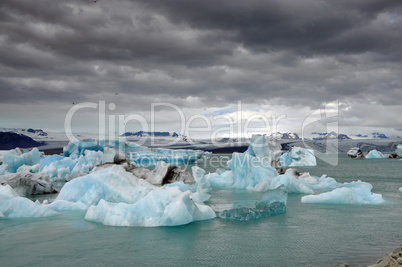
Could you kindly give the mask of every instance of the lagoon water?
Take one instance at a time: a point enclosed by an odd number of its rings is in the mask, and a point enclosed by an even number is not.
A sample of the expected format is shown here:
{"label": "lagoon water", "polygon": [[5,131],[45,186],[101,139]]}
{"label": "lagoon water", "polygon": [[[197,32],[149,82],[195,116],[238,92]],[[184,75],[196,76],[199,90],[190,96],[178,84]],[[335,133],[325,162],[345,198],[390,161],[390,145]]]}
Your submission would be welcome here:
{"label": "lagoon water", "polygon": [[[322,156],[329,158],[338,157],[339,161],[338,166],[333,166],[318,158],[318,167],[298,167],[299,172],[308,171],[313,175],[319,176],[326,174],[340,182],[348,182],[360,180],[373,184],[373,193],[381,193],[387,203],[380,205],[339,205],[305,204],[301,203],[302,194],[289,194],[286,213],[267,218],[243,222],[220,219],[196,222],[184,226],[147,228],[133,227],[112,227],[90,222],[84,220],[85,212],[65,212],[60,216],[48,218],[0,220],[0,266],[41,266],[46,265],[69,266],[138,266],[147,265],[182,266],[201,265],[242,266],[248,265],[279,266],[337,266],[343,263],[354,265],[365,265],[372,264],[385,253],[391,251],[402,243],[402,194],[398,190],[402,185],[402,161],[393,159],[353,160],[344,155],[331,154]],[[260,199],[261,194],[242,190],[214,190],[208,204],[216,210],[237,206],[251,206]],[[206,166],[207,171],[214,171],[213,165],[200,163],[200,167]],[[48,199],[48,195],[31,198]]]}

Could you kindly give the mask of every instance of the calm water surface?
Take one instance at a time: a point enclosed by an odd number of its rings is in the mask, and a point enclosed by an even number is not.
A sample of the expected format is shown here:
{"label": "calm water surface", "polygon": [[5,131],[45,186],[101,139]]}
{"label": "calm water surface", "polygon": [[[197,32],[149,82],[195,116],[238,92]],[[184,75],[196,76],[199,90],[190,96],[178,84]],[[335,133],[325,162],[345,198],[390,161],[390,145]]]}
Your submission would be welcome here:
{"label": "calm water surface", "polygon": [[[383,194],[386,204],[374,206],[360,205],[335,205],[301,204],[301,194],[293,194],[289,195],[286,213],[268,218],[245,222],[240,222],[217,219],[192,223],[188,225],[173,227],[141,228],[129,227],[111,227],[83,220],[85,212],[68,212],[52,218],[0,220],[0,266],[41,266],[45,265],[70,266],[129,266],[156,265],[173,266],[210,265],[233,266],[257,265],[272,266],[337,266],[342,263],[348,263],[352,265],[365,265],[372,264],[385,253],[391,251],[402,243],[402,194],[398,190],[402,185],[402,161],[389,159],[367,160],[352,160],[343,155],[339,155],[339,164],[333,167],[318,158],[318,167],[306,167],[297,169],[319,176],[326,174],[341,182],[360,180],[370,183],[374,186],[373,192]],[[215,190],[208,204],[213,208],[217,208],[234,203],[234,205],[252,205],[260,198],[262,194],[238,190]],[[207,164],[207,172],[215,169]],[[325,155],[325,157],[337,157],[338,155]]]}

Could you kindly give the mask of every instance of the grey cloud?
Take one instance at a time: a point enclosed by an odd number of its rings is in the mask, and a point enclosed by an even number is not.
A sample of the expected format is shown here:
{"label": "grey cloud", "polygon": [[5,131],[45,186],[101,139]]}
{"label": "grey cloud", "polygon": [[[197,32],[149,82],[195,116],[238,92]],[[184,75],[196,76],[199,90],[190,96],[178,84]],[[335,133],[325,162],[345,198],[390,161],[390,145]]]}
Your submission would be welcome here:
{"label": "grey cloud", "polygon": [[[333,1],[292,0],[250,1],[231,0],[217,1],[158,0],[134,1],[81,1],[77,0],[57,2],[48,0],[31,1],[3,0],[0,9],[0,103],[24,106],[25,111],[31,108],[47,114],[47,107],[58,105],[67,111],[71,103],[105,100],[116,103],[118,112],[128,114],[149,109],[152,102],[163,101],[194,108],[213,107],[225,107],[238,101],[256,104],[268,102],[292,107],[297,106],[319,107],[323,101],[346,100],[359,104],[376,100],[380,106],[397,106],[401,98],[402,51],[399,47],[402,42],[402,25],[400,1],[349,0]],[[198,100],[187,102],[188,96]]]}

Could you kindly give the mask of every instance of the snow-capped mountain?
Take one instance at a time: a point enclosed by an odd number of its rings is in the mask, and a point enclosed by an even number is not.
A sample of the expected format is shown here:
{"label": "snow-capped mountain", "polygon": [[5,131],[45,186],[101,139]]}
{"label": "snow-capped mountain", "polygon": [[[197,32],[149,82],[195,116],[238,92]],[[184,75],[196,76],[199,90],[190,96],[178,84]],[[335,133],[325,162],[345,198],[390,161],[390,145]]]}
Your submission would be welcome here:
{"label": "snow-capped mountain", "polygon": [[370,134],[357,134],[353,136],[357,138],[358,139],[397,139],[401,138],[401,136],[395,135],[390,135],[382,133],[376,132],[374,132]]}
{"label": "snow-capped mountain", "polygon": [[36,146],[40,146],[44,144],[44,142],[38,142],[34,140],[30,137],[26,135],[12,132],[0,132],[0,149],[2,150],[7,149],[5,150],[16,148],[14,147],[27,148]]}
{"label": "snow-capped mountain", "polygon": [[41,129],[34,129],[30,128],[26,129],[20,128],[0,128],[0,132],[9,132],[18,134],[22,134],[30,137],[34,139],[44,139],[49,137],[48,133],[44,131]]}
{"label": "snow-capped mountain", "polygon": [[145,137],[149,136],[162,137],[177,137],[180,135],[175,132],[172,133],[168,132],[155,132],[143,131],[140,131],[136,132],[126,132],[120,136],[131,137],[129,136],[136,137]]}
{"label": "snow-capped mountain", "polygon": [[287,132],[286,133],[276,132],[277,133],[272,133],[266,136],[268,136],[268,137],[280,140],[298,140],[301,138],[297,135],[299,134]]}
{"label": "snow-capped mountain", "polygon": [[312,135],[315,136],[317,136],[312,138],[314,140],[329,140],[338,139],[340,140],[351,139],[350,137],[345,134],[339,134],[333,131],[328,133],[326,132],[322,133],[316,132],[312,132]]}
{"label": "snow-capped mountain", "polygon": [[[26,128],[0,128],[0,132],[8,132],[25,135],[37,141],[51,141],[49,140],[56,141],[64,141],[68,140],[66,133],[62,132],[51,132],[40,129]],[[81,135],[76,134],[77,137]]]}
{"label": "snow-capped mountain", "polygon": [[377,138],[382,139],[388,139],[388,136],[384,135],[386,134],[376,132],[374,133],[372,133],[372,138],[375,139],[379,139]]}

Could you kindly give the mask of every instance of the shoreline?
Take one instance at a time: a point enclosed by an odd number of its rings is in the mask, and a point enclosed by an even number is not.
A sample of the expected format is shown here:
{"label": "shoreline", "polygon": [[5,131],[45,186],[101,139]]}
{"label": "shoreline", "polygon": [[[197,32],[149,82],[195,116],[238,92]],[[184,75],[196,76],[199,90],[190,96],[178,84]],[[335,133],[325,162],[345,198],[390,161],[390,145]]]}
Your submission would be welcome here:
{"label": "shoreline", "polygon": [[377,263],[370,265],[366,266],[369,267],[395,267],[402,266],[402,244],[392,252],[391,253],[387,253],[377,261]]}

